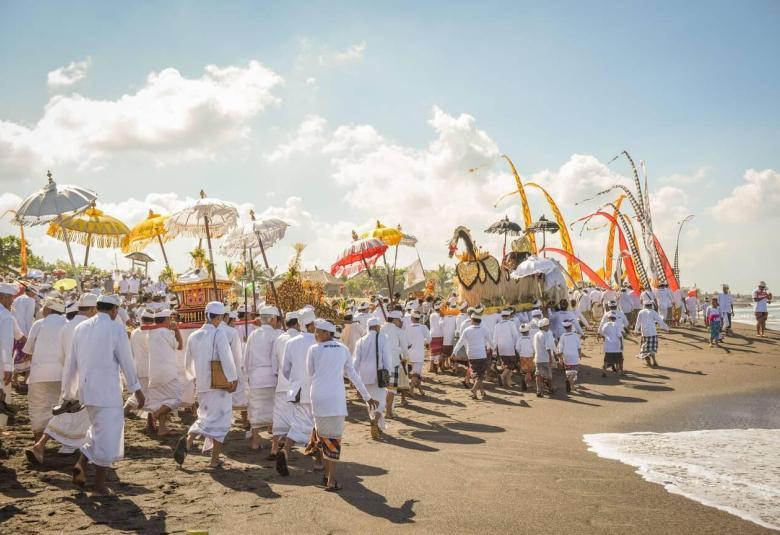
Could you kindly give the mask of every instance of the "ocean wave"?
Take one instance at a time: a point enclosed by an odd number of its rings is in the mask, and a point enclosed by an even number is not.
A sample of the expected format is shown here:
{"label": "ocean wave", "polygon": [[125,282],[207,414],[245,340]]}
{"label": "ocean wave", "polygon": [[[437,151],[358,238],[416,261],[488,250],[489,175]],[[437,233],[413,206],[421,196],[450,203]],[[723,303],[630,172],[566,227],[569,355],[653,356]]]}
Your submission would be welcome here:
{"label": "ocean wave", "polygon": [[604,458],[616,460],[637,467],[637,471],[645,480],[663,485],[667,491],[684,496],[708,506],[722,510],[765,527],[780,530],[780,429],[725,429],[664,433],[612,433],[584,435],[583,439],[589,446],[589,450]]}

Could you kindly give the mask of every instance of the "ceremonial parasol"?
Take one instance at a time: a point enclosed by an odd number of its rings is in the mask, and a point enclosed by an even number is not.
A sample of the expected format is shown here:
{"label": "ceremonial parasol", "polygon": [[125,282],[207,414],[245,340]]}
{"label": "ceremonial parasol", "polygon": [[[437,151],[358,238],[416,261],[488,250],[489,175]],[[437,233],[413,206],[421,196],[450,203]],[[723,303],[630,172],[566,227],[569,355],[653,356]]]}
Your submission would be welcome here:
{"label": "ceremonial parasol", "polygon": [[[547,220],[543,214],[541,218],[526,230],[527,233],[534,232],[541,232],[543,236],[543,241],[542,250],[545,248],[546,242],[546,233],[550,232],[549,233],[553,234],[559,231],[561,229],[557,223]],[[546,253],[542,251],[544,256],[546,257]]]}
{"label": "ceremonial parasol", "polygon": [[540,258],[535,256],[531,256],[519,264],[517,268],[509,275],[513,278],[516,279],[539,274],[546,275],[557,269],[557,265],[552,260],[545,258]]}
{"label": "ceremonial parasol", "polygon": [[86,247],[84,262],[84,267],[88,267],[88,258],[91,247],[106,248],[119,248],[130,230],[124,223],[96,208],[94,200],[87,210],[62,217],[48,226],[47,235],[64,241],[67,233],[68,239],[72,239]]}
{"label": "ceremonial parasol", "polygon": [[205,192],[201,190],[200,199],[191,205],[171,215],[165,224],[167,231],[171,239],[180,236],[188,236],[207,240],[212,279],[215,292],[217,291],[217,281],[215,272],[211,239],[222,237],[237,225],[239,218],[237,209],[233,204],[214,198],[207,198]]}
{"label": "ceremonial parasol", "polygon": [[489,228],[485,230],[486,233],[497,234],[504,234],[503,256],[506,256],[507,235],[517,236],[523,231],[520,225],[509,220],[508,215],[505,218],[493,223]]}
{"label": "ceremonial parasol", "polygon": [[139,252],[146,248],[153,241],[157,241],[160,246],[166,266],[170,266],[163,243],[169,239],[165,224],[169,216],[156,214],[150,208],[147,217],[132,228],[126,238],[121,249],[125,253],[132,253]]}
{"label": "ceremonial parasol", "polygon": [[[254,211],[250,210],[250,222],[236,228],[226,236],[220,251],[227,256],[237,256],[244,255],[246,263],[247,249],[249,253],[250,272],[253,278],[252,285],[252,292],[254,301],[254,277],[253,250],[259,249],[263,259],[266,270],[270,272],[270,267],[265,250],[271,247],[284,237],[289,224],[282,220],[277,218],[256,219]],[[277,296],[274,282],[272,277],[270,283],[273,296],[277,306],[282,306]],[[256,307],[256,302],[252,305]]]}
{"label": "ceremonial parasol", "polygon": [[77,281],[73,279],[68,278],[64,278],[56,281],[53,283],[52,287],[59,291],[69,291],[73,289],[77,286]]}
{"label": "ceremonial parasol", "polygon": [[[51,171],[47,171],[48,184],[25,199],[17,210],[13,221],[20,226],[32,226],[47,223],[58,218],[69,212],[77,212],[86,208],[97,198],[97,194],[90,190],[73,185],[57,185],[53,180]],[[73,270],[77,271],[71,248],[67,231],[62,234]],[[75,279],[79,281],[78,272]]]}
{"label": "ceremonial parasol", "polygon": [[336,261],[331,267],[331,275],[338,276],[350,277],[366,269],[370,276],[370,266],[375,264],[379,257],[384,255],[388,247],[387,245],[377,238],[366,238],[353,241],[350,245],[343,250]]}
{"label": "ceremonial parasol", "polygon": [[[403,241],[404,235],[399,229],[385,226],[377,220],[376,228],[361,235],[361,238],[375,238],[380,240],[387,245],[395,247],[395,258],[392,273],[392,283],[388,276],[388,289],[391,295],[394,295],[395,273],[395,269],[397,264],[398,246]],[[386,257],[383,253],[383,259],[387,272],[391,271],[390,270]]]}

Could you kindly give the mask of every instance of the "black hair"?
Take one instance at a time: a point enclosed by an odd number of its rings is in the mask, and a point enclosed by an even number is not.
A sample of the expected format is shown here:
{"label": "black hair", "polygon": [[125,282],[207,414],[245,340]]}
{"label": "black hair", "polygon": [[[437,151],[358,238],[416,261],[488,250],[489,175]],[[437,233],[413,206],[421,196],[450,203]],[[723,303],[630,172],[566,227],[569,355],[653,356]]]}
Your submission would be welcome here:
{"label": "black hair", "polygon": [[97,310],[103,312],[110,312],[117,308],[115,304],[103,302],[98,301],[96,306]]}
{"label": "black hair", "polygon": [[219,318],[222,318],[223,314],[217,314],[209,313],[208,316],[209,321],[212,321]]}
{"label": "black hair", "polygon": [[85,306],[83,307],[78,307],[78,311],[81,312],[87,312],[93,308],[95,308],[96,307],[91,307]]}
{"label": "black hair", "polygon": [[154,321],[154,323],[157,324],[161,324],[165,322],[167,318],[162,318],[164,317],[156,318],[155,316]]}
{"label": "black hair", "polygon": [[298,318],[291,318],[285,322],[285,324],[287,328],[291,328],[295,326],[295,325],[299,325],[299,323]]}
{"label": "black hair", "polygon": [[78,311],[76,311],[72,312],[66,313],[66,318],[69,320],[73,319],[78,313]]}

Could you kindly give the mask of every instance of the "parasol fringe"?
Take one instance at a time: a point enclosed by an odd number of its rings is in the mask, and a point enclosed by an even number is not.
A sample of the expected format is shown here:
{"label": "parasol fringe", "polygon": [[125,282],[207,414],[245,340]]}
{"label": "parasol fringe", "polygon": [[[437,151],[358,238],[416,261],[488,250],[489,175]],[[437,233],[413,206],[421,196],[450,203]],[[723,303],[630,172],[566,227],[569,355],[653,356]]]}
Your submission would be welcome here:
{"label": "parasol fringe", "polygon": [[[99,248],[120,248],[126,235],[125,234],[103,235],[84,233],[80,231],[69,230],[67,238],[72,242],[77,243],[85,247],[87,246]],[[47,231],[47,235],[61,241],[65,241],[65,236],[60,226],[52,223]]]}

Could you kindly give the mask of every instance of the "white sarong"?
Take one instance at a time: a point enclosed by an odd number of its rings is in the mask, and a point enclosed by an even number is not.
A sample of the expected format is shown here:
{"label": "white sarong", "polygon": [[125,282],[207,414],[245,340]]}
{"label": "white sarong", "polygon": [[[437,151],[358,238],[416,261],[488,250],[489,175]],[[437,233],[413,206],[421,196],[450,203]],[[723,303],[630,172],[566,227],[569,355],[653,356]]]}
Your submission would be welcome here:
{"label": "white sarong", "polygon": [[273,416],[273,436],[284,436],[289,433],[294,417],[294,404],[287,401],[287,392],[276,392],[274,399]]}
{"label": "white sarong", "polygon": [[[380,430],[384,431],[386,429],[385,414],[387,395],[387,388],[380,388],[375,384],[365,385],[365,386],[371,398],[377,401],[379,405],[373,413],[377,415],[377,420]],[[369,416],[371,416],[370,409],[369,410]]]}
{"label": "white sarong", "polygon": [[28,406],[31,430],[35,433],[39,433],[43,432],[52,416],[52,408],[58,404],[60,398],[61,386],[61,382],[56,381],[30,383],[28,386]]}
{"label": "white sarong", "polygon": [[202,451],[209,451],[213,446],[212,441],[223,443],[232,423],[232,399],[229,392],[222,390],[211,390],[198,393],[199,401],[197,412],[197,419],[189,429],[189,433],[201,436],[206,439]]}
{"label": "white sarong", "polygon": [[81,451],[89,461],[98,466],[111,468],[114,462],[122,460],[124,456],[124,413],[122,407],[99,407],[87,405],[86,409],[90,423]]}
{"label": "white sarong", "polygon": [[236,391],[232,393],[232,404],[233,410],[247,410],[248,406],[248,396],[247,394],[249,390],[247,379],[245,375],[244,375],[239,379]]}
{"label": "white sarong", "polygon": [[251,388],[249,394],[248,415],[250,423],[253,429],[264,427],[272,424],[273,420],[275,387],[268,387],[264,388]]}
{"label": "white sarong", "polygon": [[293,418],[287,438],[300,445],[304,445],[308,443],[311,436],[311,433],[314,427],[314,423],[311,404],[305,403],[291,403],[293,406]]}
{"label": "white sarong", "polygon": [[314,416],[314,423],[318,436],[326,438],[341,439],[343,434],[345,422],[345,416],[334,416],[320,417]]}
{"label": "white sarong", "polygon": [[179,377],[165,384],[150,386],[145,393],[146,395],[146,402],[144,408],[150,412],[154,412],[158,410],[163,406],[167,406],[171,411],[176,410],[181,403],[182,395],[182,384]]}
{"label": "white sarong", "polygon": [[52,417],[48,423],[44,432],[46,434],[66,448],[74,450],[80,449],[83,445],[86,439],[86,434],[90,424],[89,416],[86,408],[74,413],[64,413]]}
{"label": "white sarong", "polygon": [[[127,399],[125,403],[124,408],[127,410],[135,411],[137,415],[141,416],[145,416],[146,406],[139,411],[138,408],[138,402],[136,398],[134,393],[132,393]],[[146,399],[148,396],[148,383],[149,381],[148,377],[139,377],[139,382],[141,385],[141,390]]]}

